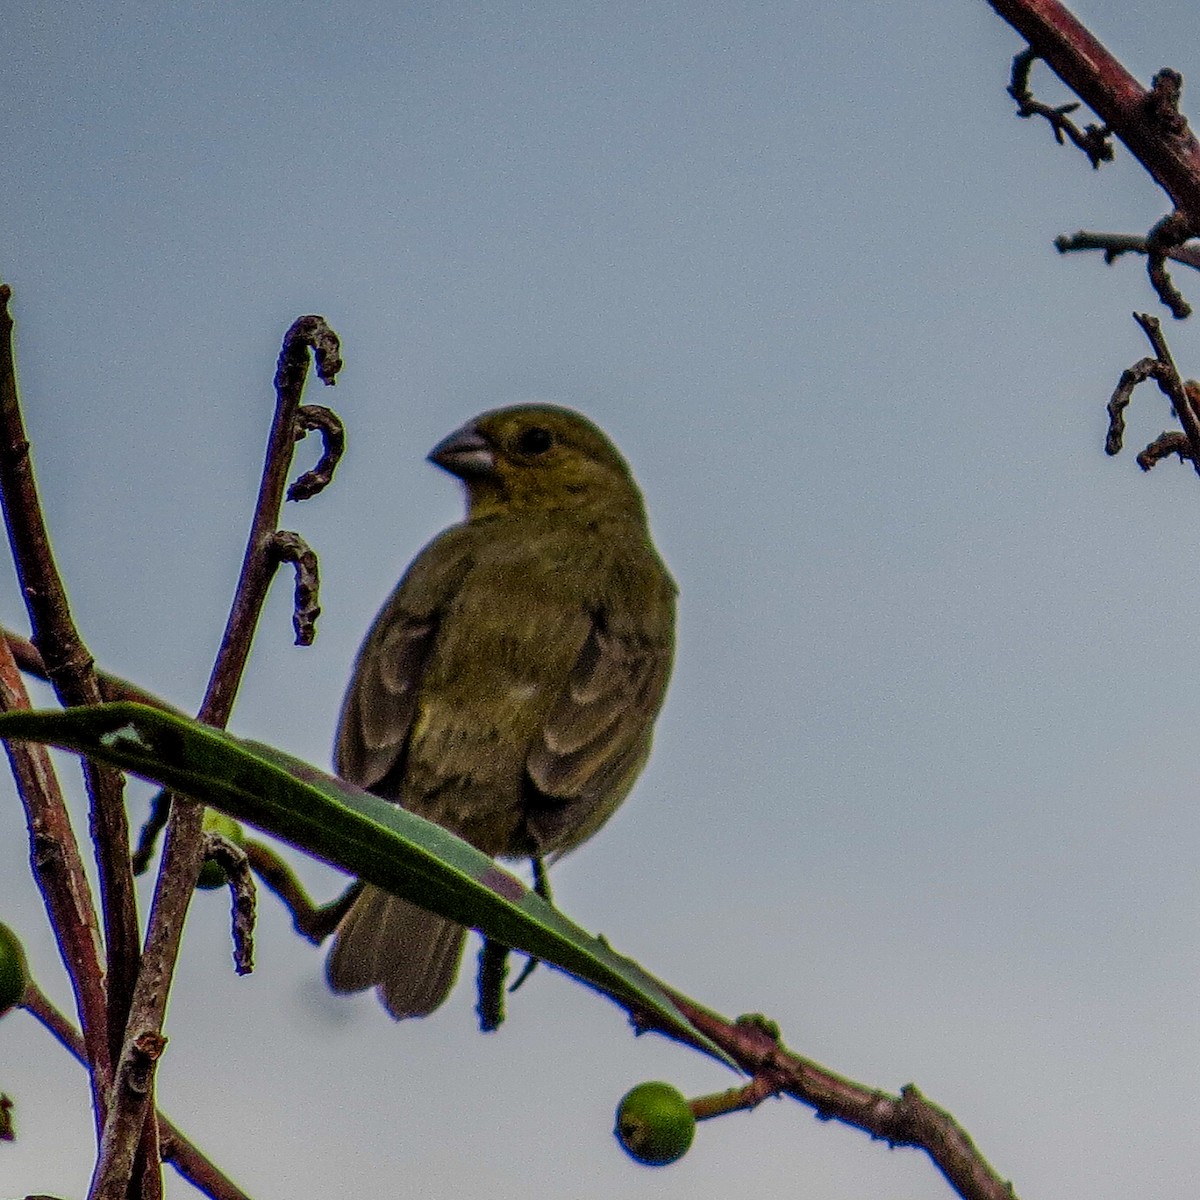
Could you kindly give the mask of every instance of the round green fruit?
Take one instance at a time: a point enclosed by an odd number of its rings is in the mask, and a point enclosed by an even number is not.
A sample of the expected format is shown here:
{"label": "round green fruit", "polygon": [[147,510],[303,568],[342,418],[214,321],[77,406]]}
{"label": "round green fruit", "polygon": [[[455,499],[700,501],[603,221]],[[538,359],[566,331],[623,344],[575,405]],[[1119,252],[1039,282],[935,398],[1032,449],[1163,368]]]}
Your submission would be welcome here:
{"label": "round green fruit", "polygon": [[[203,831],[215,833],[238,846],[243,846],[245,842],[245,834],[239,823],[227,815],[212,809],[207,809],[203,821]],[[228,881],[227,874],[217,862],[211,859],[206,859],[201,868],[196,887],[202,890],[212,890],[225,886]]]}
{"label": "round green fruit", "polygon": [[24,996],[28,980],[27,964],[22,945],[16,935],[8,926],[0,922],[0,1017],[20,1004]]}
{"label": "round green fruit", "polygon": [[646,1165],[660,1166],[675,1162],[687,1152],[693,1140],[696,1122],[685,1096],[669,1083],[654,1081],[638,1084],[623,1097],[617,1109],[614,1133],[624,1150],[637,1161]]}

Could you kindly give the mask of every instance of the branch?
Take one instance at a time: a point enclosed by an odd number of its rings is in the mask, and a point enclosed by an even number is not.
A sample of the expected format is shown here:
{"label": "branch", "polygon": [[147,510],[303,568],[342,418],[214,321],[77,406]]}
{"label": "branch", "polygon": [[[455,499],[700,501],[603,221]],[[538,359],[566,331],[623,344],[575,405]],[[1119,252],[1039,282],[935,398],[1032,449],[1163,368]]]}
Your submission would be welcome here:
{"label": "branch", "polygon": [[[1117,135],[1173,201],[1173,211],[1152,229],[1146,240],[1150,280],[1161,300],[1178,320],[1190,315],[1190,309],[1167,275],[1165,261],[1181,244],[1200,230],[1200,146],[1179,109],[1183,77],[1168,67],[1156,73],[1147,91],[1058,0],[990,0],[993,8],[1028,40],[1030,48],[1015,57],[1009,92],[1018,103],[1018,116],[1042,115],[1050,121],[1060,144],[1065,134],[1086,151],[1094,167],[1112,156],[1109,134]],[[1104,126],[1090,126],[1081,134],[1065,115],[1079,106],[1073,104],[1052,108],[1034,101],[1028,87],[1029,67],[1036,58],[1043,59],[1073,91],[1103,119]]]}
{"label": "branch", "polygon": [[1024,37],[1033,53],[1042,60],[1091,108],[1158,182],[1191,228],[1200,229],[1200,146],[1178,109],[1180,76],[1173,72],[1160,72],[1151,91],[1142,86],[1058,0],[988,0],[995,11]]}
{"label": "branch", "polygon": [[[103,699],[89,654],[74,625],[65,591],[55,563],[37,491],[17,386],[12,339],[13,323],[8,306],[12,293],[8,285],[0,285],[0,497],[20,585],[31,621],[32,639],[45,665],[47,677],[63,705],[92,705]],[[138,926],[121,774],[85,760],[83,767],[100,883],[107,966],[106,1033],[110,1062],[118,1058],[139,960]],[[90,1034],[95,1014],[80,1014]],[[106,1062],[96,1063],[105,1079],[109,1076]],[[101,1097],[97,1119],[103,1121],[105,1106]]]}
{"label": "branch", "polygon": [[[1072,235],[1061,235],[1054,239],[1054,247],[1062,254],[1073,252],[1098,250],[1103,252],[1105,263],[1110,265],[1124,253],[1146,254],[1150,252],[1148,238],[1144,236],[1086,231],[1081,230]],[[1176,246],[1166,251],[1166,257],[1187,266],[1200,269],[1200,244]]]}
{"label": "branch", "polygon": [[[897,1096],[851,1081],[785,1048],[774,1025],[759,1015],[744,1017],[732,1022],[668,988],[668,994],[682,1015],[752,1076],[752,1087],[738,1090],[746,1102],[727,1107],[751,1107],[770,1094],[783,1093],[813,1108],[822,1120],[835,1119],[860,1129],[894,1148],[904,1146],[923,1149],[963,1200],[1017,1200],[1011,1184],[1001,1179],[952,1116],[926,1099],[914,1085],[906,1085]],[[716,1103],[711,1110],[695,1114],[700,1118],[719,1115]],[[634,1023],[639,1032],[651,1027],[634,1015]]]}
{"label": "branch", "polygon": [[[252,870],[288,909],[297,932],[315,945],[321,945],[335,929],[361,890],[361,885],[352,884],[340,898],[321,906],[314,904],[288,863],[266,844],[248,839],[243,849]],[[106,699],[131,701],[172,713],[181,712],[160,697],[123,678],[102,671],[97,674]],[[30,641],[0,627],[0,640],[5,641],[16,663],[22,671],[44,680],[47,676],[40,655]],[[168,806],[166,792],[159,792],[152,807],[161,811],[161,823],[155,824],[156,816],[153,812],[143,832],[138,851],[134,856],[135,870],[143,853],[147,864],[153,848],[153,839],[165,826]],[[537,893],[549,898],[544,881]]]}
{"label": "branch", "polygon": [[[180,1175],[214,1200],[251,1200],[248,1196],[211,1163],[205,1156],[160,1109],[157,1113],[161,1159],[172,1164]],[[88,1062],[83,1041],[69,1021],[31,980],[21,1005],[86,1067]]]}
{"label": "branch", "polygon": [[1191,315],[1191,308],[1173,283],[1166,269],[1166,259],[1193,235],[1193,229],[1177,209],[1156,224],[1147,237],[1147,262],[1150,281],[1160,299],[1176,319],[1184,319]]}
{"label": "branch", "polygon": [[295,930],[314,945],[320,945],[333,932],[362,890],[361,883],[352,883],[338,899],[321,907],[314,904],[288,864],[267,845],[248,838],[243,848],[250,866],[262,881],[280,900],[291,914]]}
{"label": "branch", "polygon": [[[92,1066],[93,1109],[99,1130],[112,1072],[108,1047],[104,970],[97,917],[79,850],[57,778],[44,745],[28,742],[5,742],[5,747],[25,812],[30,839],[31,862],[74,994],[84,1034],[87,1060]],[[28,695],[7,642],[0,638],[0,711],[30,708]]]}
{"label": "branch", "polygon": [[1048,121],[1060,146],[1068,139],[1086,154],[1094,169],[1098,169],[1102,162],[1113,161],[1114,153],[1110,138],[1111,132],[1107,127],[1090,124],[1081,131],[1068,116],[1081,106],[1078,102],[1053,107],[1037,101],[1032,92],[1029,81],[1032,65],[1039,57],[1034,50],[1028,49],[1015,56],[1008,92],[1018,106],[1018,116],[1022,118],[1041,116]]}
{"label": "branch", "polygon": [[[134,1151],[150,1105],[154,1071],[163,1043],[161,1029],[186,913],[203,859],[202,829],[203,806],[176,797],[172,805],[147,933],[144,957],[136,985],[124,1043],[114,1075],[113,1093],[88,1200],[124,1200],[133,1168]],[[296,415],[308,370],[311,346],[319,379],[331,386],[342,365],[337,337],[320,316],[299,317],[285,335],[274,380],[277,399],[258,495],[241,571],[222,640],[198,719],[220,728],[228,721],[247,660],[258,618],[279,559],[272,549],[295,441]]]}
{"label": "branch", "polygon": [[1184,432],[1171,431],[1162,434],[1139,454],[1137,461],[1143,470],[1148,470],[1164,457],[1176,452],[1182,460],[1189,459],[1200,474],[1200,385],[1183,382],[1161,331],[1160,323],[1152,315],[1135,313],[1134,318],[1146,334],[1156,357],[1143,359],[1124,371],[1108,404],[1109,426],[1105,449],[1109,455],[1116,455],[1122,448],[1125,425],[1124,413],[1138,384],[1152,378],[1170,401]]}

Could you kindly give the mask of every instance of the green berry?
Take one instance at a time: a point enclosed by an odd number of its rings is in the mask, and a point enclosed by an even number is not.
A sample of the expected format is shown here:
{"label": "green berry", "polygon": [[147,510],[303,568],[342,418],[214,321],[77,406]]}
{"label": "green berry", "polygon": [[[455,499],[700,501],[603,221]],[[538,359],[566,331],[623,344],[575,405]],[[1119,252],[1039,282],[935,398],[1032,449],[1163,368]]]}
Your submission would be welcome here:
{"label": "green berry", "polygon": [[[238,822],[225,814],[213,809],[206,809],[203,821],[203,831],[216,833],[238,846],[244,845],[245,839],[244,831]],[[212,890],[225,886],[228,881],[226,873],[218,863],[211,859],[206,859],[201,868],[196,887],[202,890]]]}
{"label": "green berry", "polygon": [[15,933],[7,926],[0,922],[0,1017],[20,1004],[23,998],[28,980],[27,964],[23,948]]}
{"label": "green berry", "polygon": [[693,1140],[696,1121],[685,1097],[670,1083],[655,1081],[638,1084],[623,1097],[617,1109],[614,1133],[624,1150],[637,1161],[646,1165],[660,1166],[675,1162],[686,1153]]}

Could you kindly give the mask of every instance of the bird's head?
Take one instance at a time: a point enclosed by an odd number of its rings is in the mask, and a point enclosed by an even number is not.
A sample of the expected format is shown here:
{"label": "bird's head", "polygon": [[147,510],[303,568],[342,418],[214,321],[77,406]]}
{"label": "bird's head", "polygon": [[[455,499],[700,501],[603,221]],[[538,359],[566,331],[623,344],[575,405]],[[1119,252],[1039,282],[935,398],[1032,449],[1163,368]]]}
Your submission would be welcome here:
{"label": "bird's head", "polygon": [[602,431],[576,411],[552,405],[528,404],[493,410],[476,417],[437,444],[428,456],[431,461],[462,480],[467,490],[470,519],[520,511],[545,511],[569,509],[590,513],[644,517],[641,496],[624,459]]}

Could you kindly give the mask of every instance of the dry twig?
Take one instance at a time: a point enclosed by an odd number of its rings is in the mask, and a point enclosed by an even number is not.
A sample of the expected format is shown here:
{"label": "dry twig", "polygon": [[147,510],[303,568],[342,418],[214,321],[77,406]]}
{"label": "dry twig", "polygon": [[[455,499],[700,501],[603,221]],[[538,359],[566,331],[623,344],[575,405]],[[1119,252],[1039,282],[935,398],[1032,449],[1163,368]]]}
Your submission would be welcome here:
{"label": "dry twig", "polygon": [[[56,566],[37,491],[17,387],[9,304],[12,289],[0,284],[0,495],[17,573],[31,623],[33,641],[46,667],[47,676],[63,705],[96,704],[103,699],[93,667],[93,661],[73,622],[64,586]],[[119,1052],[139,961],[138,926],[121,774],[85,760],[83,764],[99,877],[106,957],[106,1023],[109,1060],[114,1062]],[[103,1121],[104,1096],[97,1094],[99,1119]],[[102,1081],[109,1074],[102,1059],[97,1063]],[[86,962],[68,965],[72,972],[88,968]],[[62,908],[75,902],[64,897]],[[84,1025],[95,1025],[91,1015]]]}
{"label": "dry twig", "polygon": [[1036,100],[1029,85],[1032,65],[1040,56],[1031,47],[1014,56],[1008,93],[1017,104],[1017,116],[1025,119],[1039,115],[1049,122],[1057,143],[1062,146],[1067,138],[1085,153],[1094,169],[1098,169],[1102,162],[1112,161],[1115,156],[1108,126],[1089,124],[1082,131],[1068,116],[1081,107],[1079,101],[1052,107]]}
{"label": "dry twig", "polygon": [[[157,1120],[161,1160],[172,1164],[180,1175],[213,1200],[251,1200],[248,1196],[222,1173],[163,1112],[157,1111]],[[43,1025],[85,1067],[89,1066],[83,1040],[67,1018],[62,1014],[35,984],[30,983],[21,1006]]]}
{"label": "dry twig", "polygon": [[1125,426],[1124,413],[1138,384],[1152,378],[1170,401],[1184,432],[1170,431],[1163,433],[1142,451],[1137,460],[1143,470],[1147,470],[1173,452],[1182,460],[1189,459],[1200,474],[1200,385],[1182,380],[1161,330],[1160,322],[1152,315],[1135,313],[1134,318],[1146,334],[1154,351],[1154,357],[1144,358],[1123,372],[1108,404],[1109,424],[1105,448],[1108,455],[1115,455],[1122,449]]}
{"label": "dry twig", "polygon": [[216,831],[205,831],[202,840],[202,861],[212,860],[224,872],[231,895],[233,956],[237,975],[252,973],[254,948],[253,936],[256,900],[256,890],[247,855],[242,849]]}
{"label": "dry twig", "polygon": [[[125,1200],[137,1141],[151,1105],[153,1074],[161,1042],[161,1028],[187,907],[203,860],[202,829],[203,807],[177,797],[173,802],[147,935],[144,959],[133,998],[124,1046],[114,1074],[113,1097],[88,1200]],[[337,337],[320,316],[299,317],[285,336],[275,375],[276,404],[258,496],[241,572],[223,638],[199,715],[201,721],[222,728],[227,721],[243,674],[259,615],[279,560],[272,550],[295,440],[296,415],[308,370],[310,347],[320,380],[331,385],[342,365]]]}

